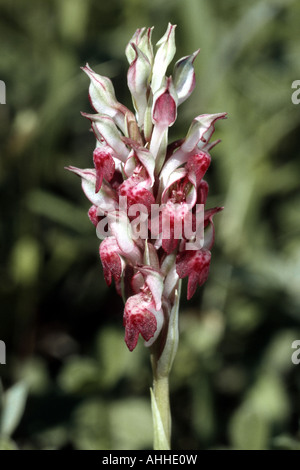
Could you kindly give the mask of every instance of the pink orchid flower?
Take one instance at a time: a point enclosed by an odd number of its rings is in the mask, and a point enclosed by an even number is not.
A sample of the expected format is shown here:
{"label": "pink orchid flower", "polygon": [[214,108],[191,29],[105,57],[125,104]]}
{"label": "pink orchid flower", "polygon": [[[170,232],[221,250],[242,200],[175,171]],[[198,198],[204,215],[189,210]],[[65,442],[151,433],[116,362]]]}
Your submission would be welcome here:
{"label": "pink orchid flower", "polygon": [[[187,298],[191,298],[199,287],[207,280],[214,241],[213,216],[223,208],[219,207],[202,210],[203,237],[201,246],[191,249],[197,232],[199,208],[205,206],[208,194],[208,183],[203,179],[211,163],[210,150],[220,141],[210,142],[217,120],[226,118],[226,113],[198,115],[193,121],[185,138],[168,144],[169,130],[176,120],[178,106],[190,96],[195,86],[195,73],[193,63],[200,50],[177,61],[174,67],[173,76],[166,76],[167,69],[175,54],[175,26],[169,24],[166,33],[157,44],[157,50],[154,54],[151,38],[153,28],[138,29],[126,47],[126,54],[129,64],[127,79],[133,102],[134,112],[117,101],[112,82],[93,71],[88,64],[82,69],[90,79],[89,97],[96,114],[82,114],[89,120],[96,139],[96,147],[93,153],[93,168],[82,170],[71,166],[67,168],[81,177],[83,191],[92,204],[88,214],[91,221],[97,229],[97,233],[103,240],[100,245],[100,256],[106,281],[109,286],[113,279],[118,293],[123,296],[125,304],[123,321],[125,329],[125,342],[131,352],[136,346],[140,335],[148,348],[159,341],[161,352],[165,344],[171,312],[178,295],[180,279],[188,277]],[[108,228],[105,235],[102,230],[105,224]],[[191,229],[185,233],[185,225]],[[156,213],[152,218],[154,206]]]}

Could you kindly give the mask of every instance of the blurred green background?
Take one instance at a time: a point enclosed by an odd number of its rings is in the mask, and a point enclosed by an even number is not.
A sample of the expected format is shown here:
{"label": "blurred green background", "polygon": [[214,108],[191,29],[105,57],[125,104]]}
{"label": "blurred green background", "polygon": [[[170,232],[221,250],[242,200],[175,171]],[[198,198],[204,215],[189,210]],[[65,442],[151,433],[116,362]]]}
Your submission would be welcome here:
{"label": "blurred green background", "polygon": [[2,392],[0,427],[0,446],[4,448],[43,449],[152,449],[152,430],[149,391],[151,375],[148,353],[141,342],[132,354],[125,347],[122,322],[123,306],[113,287],[106,288],[98,255],[99,240],[86,214],[89,204],[82,192],[78,178],[64,170],[64,166],[91,167],[95,140],[79,111],[91,112],[88,96],[89,80],[79,68],[87,62],[99,73],[112,78],[119,101],[131,107],[126,81],[127,64],[124,52],[126,44],[138,27],[154,26],[154,43],[163,35],[169,22],[176,24],[177,59],[202,48],[195,64],[197,83],[193,96],[179,108],[178,122],[170,132],[171,139],[183,137],[195,115],[228,111],[229,119],[217,123],[215,137],[223,140],[212,152],[212,164],[207,175],[210,186],[208,206],[225,205],[225,211],[216,217],[216,239],[209,280],[188,304],[184,285],[180,317],[180,343],[171,376],[171,403],[173,419],[173,449],[300,449],[300,366],[292,363],[292,342],[300,338],[300,107],[291,102],[292,82],[300,79],[299,2],[284,0],[240,2],[236,0],[125,0],[98,1],[94,0],[0,0],[0,79],[6,83],[6,105],[0,105],[0,180],[1,202],[0,239],[1,266],[0,299],[0,339],[5,341],[7,349],[6,365],[0,365]]}

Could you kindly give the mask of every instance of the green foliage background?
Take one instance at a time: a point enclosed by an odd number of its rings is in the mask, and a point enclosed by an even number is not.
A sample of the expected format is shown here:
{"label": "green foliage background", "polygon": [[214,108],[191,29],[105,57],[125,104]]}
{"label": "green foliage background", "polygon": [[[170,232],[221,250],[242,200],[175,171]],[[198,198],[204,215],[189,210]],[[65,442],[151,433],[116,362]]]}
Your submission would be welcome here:
{"label": "green foliage background", "polygon": [[188,304],[184,286],[180,317],[180,344],[171,377],[171,397],[174,449],[300,449],[299,419],[300,413],[300,366],[292,363],[292,342],[300,338],[300,153],[299,145],[300,107],[291,102],[292,82],[300,79],[299,2],[291,0],[247,1],[223,0],[112,0],[108,1],[86,0],[0,0],[0,79],[6,83],[6,105],[0,105],[0,183],[1,199],[0,240],[1,272],[0,293],[0,338],[7,346],[7,364],[0,367],[2,385],[1,448],[42,449],[152,449],[152,431],[149,391],[151,375],[148,353],[141,342],[133,354],[127,350],[123,340],[122,304],[113,287],[106,288],[98,255],[98,239],[86,215],[89,205],[81,191],[79,180],[63,168],[70,164],[83,168],[91,166],[94,137],[88,132],[89,124],[79,113],[92,111],[88,100],[88,79],[79,68],[87,62],[100,74],[109,76],[113,81],[119,101],[131,107],[126,81],[127,66],[123,49],[137,27],[155,25],[154,40],[161,38],[169,22],[176,24],[177,59],[201,47],[196,63],[197,86],[191,98],[179,108],[178,122],[171,132],[171,138],[183,137],[195,115],[228,111],[229,119],[217,123],[216,137],[223,142],[212,151],[212,164],[208,172],[210,188],[209,206],[224,205],[224,212],[216,217],[216,240],[209,281]]}

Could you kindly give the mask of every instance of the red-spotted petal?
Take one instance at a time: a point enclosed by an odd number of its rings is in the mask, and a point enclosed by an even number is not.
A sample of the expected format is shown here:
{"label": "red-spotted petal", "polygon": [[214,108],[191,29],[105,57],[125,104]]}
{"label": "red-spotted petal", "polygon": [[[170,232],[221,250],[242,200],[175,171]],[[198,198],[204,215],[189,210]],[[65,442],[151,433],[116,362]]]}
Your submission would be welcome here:
{"label": "red-spotted petal", "polygon": [[145,296],[144,292],[140,292],[139,294],[129,297],[125,305],[123,321],[125,328],[125,341],[129,350],[132,351],[137,345],[139,334],[143,337],[145,341],[149,341],[155,334],[157,329],[157,321],[155,315],[148,309],[152,307],[152,300]]}
{"label": "red-spotted petal", "polygon": [[193,182],[193,177],[194,175],[196,179],[196,183],[197,187],[198,187],[208,168],[210,164],[211,159],[208,153],[201,151],[200,152],[195,154],[190,157],[185,167],[186,168],[188,172],[188,176],[191,182]]}
{"label": "red-spotted petal", "polygon": [[134,204],[143,204],[146,208],[148,213],[150,213],[152,203],[155,204],[155,200],[153,194],[147,189],[142,186],[142,183],[138,184],[135,184],[134,177],[131,177],[126,180],[120,185],[119,190],[119,196],[127,196],[127,204],[128,208]]}
{"label": "red-spotted petal", "polygon": [[123,263],[121,257],[120,258],[121,251],[115,238],[113,237],[107,237],[101,242],[99,251],[104,273],[105,280],[108,286],[110,286],[113,278],[117,284],[121,277],[123,269]]}
{"label": "red-spotted petal", "polygon": [[197,203],[199,204],[203,204],[205,205],[207,199],[209,188],[209,186],[207,182],[203,180],[200,183],[200,184],[197,191]]}
{"label": "red-spotted petal", "polygon": [[188,226],[192,229],[192,213],[190,212],[188,204],[184,203],[175,204],[169,200],[164,206],[162,210],[161,220],[162,238],[162,247],[166,253],[170,254],[178,246],[178,241],[184,238],[185,233]]}
{"label": "red-spotted petal", "polygon": [[204,284],[208,278],[211,255],[210,251],[202,249],[197,251],[192,250],[179,253],[176,258],[176,267],[177,273],[180,278],[184,278],[188,275],[188,286],[187,295],[188,301],[193,296],[195,292],[198,284],[200,286]]}
{"label": "red-spotted petal", "polygon": [[89,210],[88,212],[88,216],[90,220],[93,224],[96,227],[100,219],[100,217],[98,215],[98,210],[97,206],[93,205],[92,205]]}
{"label": "red-spotted petal", "polygon": [[99,191],[101,187],[103,179],[104,177],[108,182],[113,178],[115,169],[115,164],[110,152],[99,147],[94,150],[93,154],[93,158],[94,164],[96,171],[96,179],[95,192]]}

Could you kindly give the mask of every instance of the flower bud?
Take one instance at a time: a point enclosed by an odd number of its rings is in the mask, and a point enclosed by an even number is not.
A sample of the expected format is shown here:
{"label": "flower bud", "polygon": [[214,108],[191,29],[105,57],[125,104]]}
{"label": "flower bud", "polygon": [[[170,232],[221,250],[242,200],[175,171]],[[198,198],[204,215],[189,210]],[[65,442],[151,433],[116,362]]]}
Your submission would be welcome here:
{"label": "flower bud", "polygon": [[129,151],[123,141],[115,123],[112,118],[106,115],[97,115],[82,113],[82,115],[90,120],[92,124],[92,128],[97,139],[100,143],[104,139],[108,146],[113,150],[115,154],[114,156],[120,160],[125,162],[128,156]]}
{"label": "flower bud", "polygon": [[91,81],[89,91],[89,95],[91,103],[94,108],[98,113],[110,115],[110,116],[115,114],[115,108],[118,103],[116,99],[115,94],[114,88],[110,79],[106,77],[100,75],[96,73],[86,63],[86,66],[81,68],[89,77]]}
{"label": "flower bud", "polygon": [[130,91],[132,95],[133,104],[137,114],[137,120],[139,127],[142,127],[144,120],[144,116],[147,105],[147,96],[148,84],[151,72],[151,65],[149,61],[143,52],[132,42],[132,47],[135,53],[135,57],[130,66],[128,70],[127,80]]}
{"label": "flower bud", "polygon": [[133,44],[137,46],[140,50],[146,56],[148,60],[151,65],[153,64],[153,49],[151,39],[153,27],[148,28],[146,34],[144,28],[137,29],[126,47],[125,52],[126,56],[128,60],[129,64],[131,64],[135,57],[134,49]]}
{"label": "flower bud", "polygon": [[125,54],[129,63],[130,64],[131,64],[135,57],[135,53],[133,48],[133,44],[137,45],[137,47],[140,43],[141,37],[142,37],[145,30],[145,27],[141,28],[138,28],[135,32],[127,45],[125,49]]}
{"label": "flower bud", "polygon": [[114,120],[123,133],[125,132],[125,115],[131,113],[125,106],[118,102],[115,96],[114,88],[110,79],[106,77],[97,74],[87,65],[81,69],[89,76],[91,81],[89,89],[89,96],[92,106],[98,113],[107,115],[114,119]]}
{"label": "flower bud", "polygon": [[194,70],[193,63],[200,50],[199,49],[191,55],[183,58],[176,62],[175,67],[174,65],[173,80],[175,89],[178,96],[178,105],[185,101],[191,94],[194,89],[195,85],[195,74]]}
{"label": "flower bud", "polygon": [[175,31],[176,25],[172,25],[169,23],[167,30],[163,37],[158,41],[157,46],[159,46],[155,56],[154,60],[151,86],[153,94],[160,88],[164,78],[168,66],[171,62],[174,56],[176,51],[175,40]]}
{"label": "flower bud", "polygon": [[143,52],[148,59],[151,65],[153,65],[153,57],[154,59],[152,43],[151,39],[152,35],[153,27],[149,27],[146,33],[142,36],[140,41],[138,45],[139,49]]}

